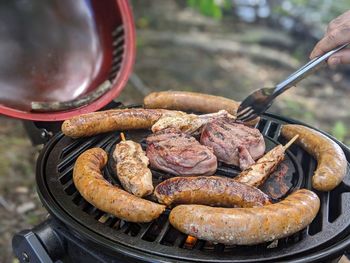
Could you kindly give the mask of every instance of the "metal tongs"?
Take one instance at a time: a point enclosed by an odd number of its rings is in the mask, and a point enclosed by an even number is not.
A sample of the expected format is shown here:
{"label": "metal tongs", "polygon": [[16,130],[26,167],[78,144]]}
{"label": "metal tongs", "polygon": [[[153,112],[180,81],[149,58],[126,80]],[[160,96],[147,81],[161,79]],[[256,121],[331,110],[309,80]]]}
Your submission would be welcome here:
{"label": "metal tongs", "polygon": [[336,48],[328,52],[321,56],[315,58],[310,61],[299,69],[293,73],[286,79],[272,88],[263,88],[255,91],[242,101],[239,108],[237,112],[237,120],[246,122],[254,119],[263,113],[271,106],[274,99],[285,91],[294,86],[300,81],[323,66],[328,58],[337,52],[347,47],[350,43],[347,43]]}

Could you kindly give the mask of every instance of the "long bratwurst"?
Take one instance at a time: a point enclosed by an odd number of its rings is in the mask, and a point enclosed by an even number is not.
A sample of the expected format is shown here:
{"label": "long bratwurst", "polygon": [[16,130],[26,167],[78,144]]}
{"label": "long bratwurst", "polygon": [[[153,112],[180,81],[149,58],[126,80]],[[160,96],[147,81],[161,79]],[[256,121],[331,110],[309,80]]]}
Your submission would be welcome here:
{"label": "long bratwurst", "polygon": [[340,184],[346,174],[347,168],[347,161],[343,151],[338,144],[319,132],[310,128],[300,125],[294,125],[283,125],[281,132],[282,136],[289,139],[299,133],[299,137],[296,142],[309,153],[315,157],[317,161],[317,167],[312,178],[312,187],[321,191],[330,191]]}
{"label": "long bratwurst", "polygon": [[107,154],[102,148],[92,148],[81,154],[76,161],[73,172],[73,180],[76,187],[85,200],[101,210],[116,216],[124,220],[132,222],[149,222],[159,217],[161,213],[165,210],[165,206],[142,199],[126,192],[118,187],[111,184],[105,180],[100,170],[107,164]]}
{"label": "long bratwurst", "polygon": [[236,115],[240,103],[233,100],[218,96],[206,94],[192,92],[180,91],[165,91],[161,92],[155,92],[151,93],[144,98],[144,104],[145,108],[150,108],[155,109],[160,108],[174,110],[188,111],[206,113],[210,113],[217,112],[221,110],[225,110],[231,114]]}
{"label": "long bratwurst", "polygon": [[168,179],[157,185],[155,189],[154,193],[158,200],[158,202],[168,205],[175,204],[200,204],[216,206],[231,207],[252,207],[270,204],[269,197],[260,190],[242,183],[236,182],[230,178],[215,176],[199,176],[197,177],[176,177]]}
{"label": "long bratwurst", "polygon": [[247,208],[221,208],[198,205],[179,205],[172,210],[169,217],[170,223],[177,229],[182,232],[200,239],[231,245],[235,244],[240,245],[251,245],[270,241],[288,236],[301,230],[311,223],[316,216],[320,206],[320,201],[317,195],[311,191],[303,189],[295,192],[279,203],[269,205],[261,207]]}
{"label": "long bratwurst", "polygon": [[91,136],[96,134],[119,130],[148,129],[162,116],[173,116],[185,114],[185,113],[160,109],[150,109],[135,108],[131,109],[119,109],[95,112],[79,115],[63,122],[62,127],[62,132],[66,135],[75,138],[80,137]]}
{"label": "long bratwurst", "polygon": [[[240,104],[239,102],[223,97],[200,93],[193,92],[179,91],[164,91],[162,92],[155,92],[151,93],[144,98],[144,104],[145,108],[156,109],[156,108],[163,109],[168,109],[184,111],[207,113],[212,113],[217,112],[221,110],[225,110],[232,115],[236,116],[238,108]],[[259,118],[253,120],[244,124],[251,125],[256,124],[259,120]]]}

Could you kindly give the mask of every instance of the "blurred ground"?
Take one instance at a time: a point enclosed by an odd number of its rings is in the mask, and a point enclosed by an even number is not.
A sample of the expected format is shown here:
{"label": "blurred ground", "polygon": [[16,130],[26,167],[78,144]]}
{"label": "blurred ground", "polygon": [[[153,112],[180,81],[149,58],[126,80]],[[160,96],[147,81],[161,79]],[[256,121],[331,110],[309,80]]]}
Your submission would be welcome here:
{"label": "blurred ground", "polygon": [[[238,100],[242,99],[253,90],[265,86],[271,86],[284,78],[302,63],[299,59],[306,61],[307,53],[296,56],[291,50],[297,45],[303,45],[302,40],[294,38],[284,32],[270,29],[264,26],[242,24],[232,20],[215,21],[174,2],[175,1],[133,1],[137,30],[137,57],[134,71],[144,85],[140,85],[137,79],[128,84],[118,99],[126,103],[139,103],[149,91],[168,90],[176,90],[197,91],[219,95]],[[4,117],[0,117],[0,228],[0,262],[13,262],[10,241],[13,233],[37,224],[45,218],[46,213],[37,197],[34,179],[35,164],[39,149],[32,147],[19,121]],[[350,119],[350,107],[348,102],[350,95],[349,81],[339,69],[327,69],[314,76],[310,77],[297,87],[292,89],[278,99],[269,111],[289,117],[299,119],[333,134],[349,145],[350,141],[349,129]]]}
{"label": "blurred ground", "polygon": [[27,138],[21,123],[18,121],[3,117],[0,117],[0,157],[0,227],[0,262],[12,262],[11,240],[14,233],[26,229],[30,228],[40,222],[45,218],[46,212],[42,206],[37,196],[35,189],[35,164],[38,150],[32,146],[30,142]]}

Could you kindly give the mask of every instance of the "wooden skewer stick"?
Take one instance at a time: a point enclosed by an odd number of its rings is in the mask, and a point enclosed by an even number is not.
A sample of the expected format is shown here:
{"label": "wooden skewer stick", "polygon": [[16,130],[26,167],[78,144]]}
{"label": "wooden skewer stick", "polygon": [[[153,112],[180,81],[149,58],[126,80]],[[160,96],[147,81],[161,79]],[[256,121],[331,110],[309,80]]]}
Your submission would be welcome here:
{"label": "wooden skewer stick", "polygon": [[294,143],[294,142],[299,136],[299,134],[298,134],[294,136],[287,144],[283,146],[285,151],[287,149]]}
{"label": "wooden skewer stick", "polygon": [[123,132],[121,132],[120,135],[122,141],[126,141],[125,136]]}

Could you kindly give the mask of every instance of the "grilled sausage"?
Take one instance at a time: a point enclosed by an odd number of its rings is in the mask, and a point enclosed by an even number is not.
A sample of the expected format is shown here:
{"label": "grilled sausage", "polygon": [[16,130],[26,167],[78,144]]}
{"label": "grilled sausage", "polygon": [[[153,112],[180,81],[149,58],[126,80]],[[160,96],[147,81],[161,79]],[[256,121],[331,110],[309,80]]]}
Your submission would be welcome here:
{"label": "grilled sausage", "polygon": [[239,102],[222,97],[211,95],[192,92],[178,91],[166,91],[162,92],[157,92],[151,93],[144,98],[144,104],[145,108],[162,108],[166,109],[186,111],[206,113],[210,113],[217,112],[220,110],[225,110],[231,114],[236,115],[239,106]]}
{"label": "grilled sausage", "polygon": [[166,204],[168,206],[172,204],[201,204],[214,206],[233,207],[237,206],[242,207],[249,207],[260,206],[270,204],[269,197],[258,189],[235,181],[229,178],[216,176],[201,176],[197,177],[175,177],[164,181],[156,186],[154,193],[160,203]]}
{"label": "grilled sausage", "polygon": [[[217,112],[221,110],[225,110],[231,114],[236,116],[238,108],[240,104],[239,102],[219,96],[192,92],[178,91],[165,91],[161,92],[157,92],[151,93],[144,98],[144,104],[145,108],[159,108],[193,112],[210,113]],[[260,120],[258,118],[246,123],[248,125],[252,125],[256,124]]]}
{"label": "grilled sausage", "polygon": [[198,205],[179,205],[172,210],[169,217],[170,223],[177,229],[182,232],[200,239],[231,245],[235,244],[240,245],[251,245],[286,237],[301,230],[311,223],[317,214],[320,206],[320,201],[317,195],[311,191],[303,189],[295,192],[281,202],[261,207],[247,208],[221,208]]}
{"label": "grilled sausage", "polygon": [[343,151],[342,150],[339,145],[324,135],[310,128],[300,125],[283,125],[281,132],[282,136],[288,139],[299,133],[299,137],[296,142],[310,154],[314,156],[317,161],[317,167],[312,178],[312,187],[320,191],[329,191],[335,188],[342,181],[346,174],[347,168],[347,161]]}
{"label": "grilled sausage", "polygon": [[107,163],[107,154],[102,148],[92,148],[81,154],[76,161],[73,171],[73,180],[76,187],[82,196],[90,203],[101,210],[116,216],[124,220],[132,222],[149,222],[159,217],[161,213],[165,210],[165,206],[142,199],[126,192],[118,187],[111,184],[104,179],[101,170]]}
{"label": "grilled sausage", "polygon": [[136,108],[132,109],[119,109],[96,112],[89,113],[77,116],[63,122],[62,127],[62,132],[66,135],[75,138],[80,137],[91,136],[96,134],[118,130],[147,129],[151,128],[154,123],[162,116],[170,116],[180,114],[185,114],[179,112],[160,109],[149,109]]}
{"label": "grilled sausage", "polygon": [[116,145],[116,147],[113,153],[113,158],[116,163],[114,170],[116,173],[120,182],[125,190],[139,197],[147,196],[153,192],[152,175],[151,171],[148,167],[149,163],[149,160],[142,149],[140,144],[130,140],[125,140],[127,141],[122,141]]}

